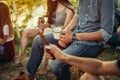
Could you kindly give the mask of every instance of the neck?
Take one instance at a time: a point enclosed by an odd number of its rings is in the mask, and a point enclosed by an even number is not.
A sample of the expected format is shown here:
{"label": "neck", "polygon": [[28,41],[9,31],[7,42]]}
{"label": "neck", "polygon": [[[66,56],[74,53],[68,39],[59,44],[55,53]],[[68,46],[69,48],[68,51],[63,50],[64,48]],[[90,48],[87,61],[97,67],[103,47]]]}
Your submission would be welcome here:
{"label": "neck", "polygon": [[62,5],[59,1],[57,7],[62,7],[63,5],[63,3]]}

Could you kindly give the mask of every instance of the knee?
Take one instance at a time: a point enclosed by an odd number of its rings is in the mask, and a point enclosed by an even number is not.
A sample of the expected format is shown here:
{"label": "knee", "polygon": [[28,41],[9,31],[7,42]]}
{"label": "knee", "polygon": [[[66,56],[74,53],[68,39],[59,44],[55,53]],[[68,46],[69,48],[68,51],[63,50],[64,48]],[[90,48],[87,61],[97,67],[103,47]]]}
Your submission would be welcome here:
{"label": "knee", "polygon": [[51,71],[55,73],[56,71],[57,73],[57,69],[58,65],[57,61],[54,61],[50,60],[48,64]]}
{"label": "knee", "polygon": [[42,42],[39,35],[38,35],[34,38],[33,43],[42,45]]}
{"label": "knee", "polygon": [[29,29],[24,29],[22,33],[22,36],[25,37],[30,37],[31,34]]}

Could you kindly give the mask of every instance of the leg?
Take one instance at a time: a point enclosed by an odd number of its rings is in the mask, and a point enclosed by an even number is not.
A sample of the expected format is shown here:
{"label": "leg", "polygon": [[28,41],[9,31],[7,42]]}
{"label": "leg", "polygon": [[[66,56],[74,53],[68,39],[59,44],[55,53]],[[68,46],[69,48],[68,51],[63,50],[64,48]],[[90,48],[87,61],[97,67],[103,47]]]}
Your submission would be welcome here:
{"label": "leg", "polygon": [[44,57],[43,57],[40,70],[38,74],[42,76],[43,75],[47,74],[48,61],[48,60],[44,54]]}
{"label": "leg", "polygon": [[[96,46],[80,44],[73,43],[65,49],[63,51],[68,54],[76,56],[89,57],[94,57],[100,53],[102,47],[97,45]],[[57,80],[70,80],[70,74],[69,67],[71,67],[67,64],[62,62],[60,62],[56,60],[52,60],[49,65],[52,72],[57,76]]]}
{"label": "leg", "polygon": [[[44,49],[44,47],[39,35],[34,39],[34,41],[32,47],[31,55],[28,62],[27,67],[27,71],[29,75],[35,75],[36,72],[41,62],[43,55],[44,51],[43,47]],[[45,36],[47,40],[51,43],[53,42],[54,44],[57,43],[57,40],[54,39],[52,34],[48,34]]]}
{"label": "leg", "polygon": [[18,61],[15,63],[21,63],[21,60],[22,58],[25,54],[25,50],[26,50],[29,43],[30,38],[35,38],[33,37],[37,36],[38,32],[38,29],[25,29],[22,34],[21,42],[21,46],[20,47]]}
{"label": "leg", "polygon": [[83,76],[80,76],[82,77],[78,80],[103,80],[105,79],[101,77],[101,76],[89,74],[88,73],[84,73]]}

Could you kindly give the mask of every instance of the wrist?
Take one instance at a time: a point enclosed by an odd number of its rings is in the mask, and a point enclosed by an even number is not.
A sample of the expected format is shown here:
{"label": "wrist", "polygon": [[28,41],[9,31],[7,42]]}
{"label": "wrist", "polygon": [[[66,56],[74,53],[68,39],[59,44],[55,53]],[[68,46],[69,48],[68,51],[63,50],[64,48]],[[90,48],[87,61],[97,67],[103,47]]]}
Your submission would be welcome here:
{"label": "wrist", "polygon": [[72,40],[73,38],[73,40],[77,40],[77,36],[76,33],[73,32]]}
{"label": "wrist", "polygon": [[68,58],[70,58],[68,54],[64,54],[64,58],[63,56],[61,61],[66,62],[67,62],[71,59]]}

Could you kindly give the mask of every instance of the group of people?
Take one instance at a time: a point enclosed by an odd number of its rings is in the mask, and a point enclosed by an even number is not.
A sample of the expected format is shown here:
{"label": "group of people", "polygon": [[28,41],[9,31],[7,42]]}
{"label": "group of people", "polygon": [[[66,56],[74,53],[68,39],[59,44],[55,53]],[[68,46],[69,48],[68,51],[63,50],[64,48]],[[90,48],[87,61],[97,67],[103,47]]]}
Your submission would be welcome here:
{"label": "group of people", "polygon": [[[16,80],[34,80],[35,76],[40,64],[42,64],[42,60],[43,59],[46,64],[49,58],[50,60],[48,65],[51,71],[56,75],[57,79],[58,80],[70,80],[70,73],[69,68],[73,65],[85,73],[81,76],[79,80],[102,80],[100,76],[101,75],[111,75],[120,76],[120,59],[114,61],[110,61],[106,62],[91,58],[98,56],[101,52],[103,48],[105,43],[111,38],[113,31],[115,15],[116,7],[117,0],[79,0],[78,4],[79,2],[78,8],[76,13],[75,13],[73,5],[67,0],[47,0],[47,12],[46,16],[48,17],[48,21],[47,24],[41,23],[38,24],[40,28],[36,29],[25,29],[23,32],[21,40],[21,44],[18,59],[15,63],[21,63],[22,60],[29,41],[31,37],[32,38],[35,37],[32,45],[31,54],[26,67],[27,73],[28,74],[23,74],[16,77]],[[7,39],[11,39],[8,41],[9,42],[13,41],[14,37],[12,37],[13,33],[13,31],[12,26],[10,18],[10,13],[5,15],[9,15],[7,19],[5,16],[2,20],[0,16],[0,27],[2,31],[3,29],[2,33],[0,30],[0,50],[2,49],[1,46],[3,46],[7,41]],[[44,31],[44,35],[50,44],[50,50],[47,50],[44,46],[44,45],[38,33],[39,29],[41,29]],[[57,27],[58,26],[62,26],[62,31],[59,39],[54,39],[53,34],[50,30],[55,27]],[[44,69],[46,70],[46,65],[45,65],[40,73],[45,72]],[[0,6],[5,5],[6,5],[4,2],[0,1]],[[6,9],[2,9],[4,14],[5,13],[6,13]],[[120,28],[118,28],[117,31],[120,35]],[[54,55],[55,59],[54,61],[53,57],[50,54]],[[9,9],[7,5],[7,10],[9,13]],[[6,29],[7,27],[7,31],[3,30]],[[50,31],[49,33],[47,32]]]}
{"label": "group of people", "polygon": [[[18,60],[16,62],[17,64],[21,63],[24,55],[25,55],[25,51],[27,47],[28,43],[30,39],[31,38],[32,38],[38,35],[38,30],[41,29],[44,31],[44,34],[48,34],[48,33],[52,32],[52,28],[56,27],[57,26],[62,26],[62,29],[66,28],[63,26],[67,26],[67,25],[70,21],[72,18],[74,14],[74,8],[72,4],[67,0],[63,1],[63,0],[58,1],[54,0],[48,0],[47,3],[47,8],[48,6],[47,11],[47,15],[46,13],[45,17],[48,17],[48,23],[43,24],[45,23],[44,22],[42,19],[44,19],[44,16],[43,18],[41,17],[38,18],[38,29],[25,29],[23,32],[21,40],[21,45],[19,53]],[[40,71],[40,75],[42,75],[46,73],[47,71],[46,72],[47,68],[47,64],[48,64],[46,57],[44,56],[42,68],[40,69],[43,71]]]}

